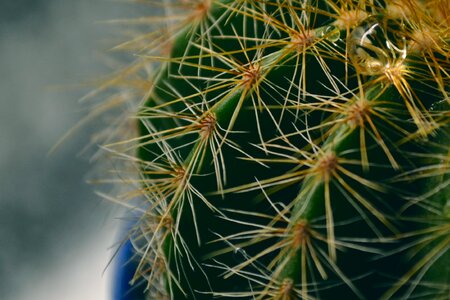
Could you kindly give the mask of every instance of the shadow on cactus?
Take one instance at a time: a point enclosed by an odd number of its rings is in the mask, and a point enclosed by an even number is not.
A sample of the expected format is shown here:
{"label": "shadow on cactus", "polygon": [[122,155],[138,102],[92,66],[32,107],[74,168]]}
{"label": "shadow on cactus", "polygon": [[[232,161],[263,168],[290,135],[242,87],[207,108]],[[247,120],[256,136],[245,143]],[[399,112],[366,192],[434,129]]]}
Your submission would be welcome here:
{"label": "shadow on cactus", "polygon": [[132,184],[139,188],[123,198],[124,205],[132,198],[141,214],[129,237],[138,261],[130,284],[145,284],[141,299],[209,299],[222,298],[257,299],[447,299],[450,291],[450,174],[449,127],[450,5],[448,0],[423,1],[413,0],[372,1],[292,0],[254,1],[198,0],[167,0],[157,5],[165,11],[162,16],[139,20],[140,25],[160,23],[160,27],[117,47],[136,50],[138,65],[155,71],[134,117],[140,132],[134,137],[105,145],[118,159],[127,161],[139,172]]}

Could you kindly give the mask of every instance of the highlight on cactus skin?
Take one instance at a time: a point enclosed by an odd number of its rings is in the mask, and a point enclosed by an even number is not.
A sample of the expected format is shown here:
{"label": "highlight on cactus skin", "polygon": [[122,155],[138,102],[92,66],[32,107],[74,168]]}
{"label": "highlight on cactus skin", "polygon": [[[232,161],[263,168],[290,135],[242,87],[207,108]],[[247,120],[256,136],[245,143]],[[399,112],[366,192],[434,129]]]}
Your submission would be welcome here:
{"label": "highlight on cactus skin", "polygon": [[155,6],[162,14],[129,21],[128,25],[147,30],[115,48],[135,53],[135,62],[120,72],[102,88],[114,87],[120,96],[108,100],[105,107],[126,103],[132,113],[113,124],[114,132],[102,146],[120,164],[116,166],[128,191],[112,198],[133,210],[138,219],[128,236],[127,247],[133,247],[133,261],[137,261],[129,288],[141,287],[141,299],[434,299],[448,299],[450,292],[450,94],[450,2],[446,0],[365,0],[355,1],[333,0],[141,0],[142,4]]}

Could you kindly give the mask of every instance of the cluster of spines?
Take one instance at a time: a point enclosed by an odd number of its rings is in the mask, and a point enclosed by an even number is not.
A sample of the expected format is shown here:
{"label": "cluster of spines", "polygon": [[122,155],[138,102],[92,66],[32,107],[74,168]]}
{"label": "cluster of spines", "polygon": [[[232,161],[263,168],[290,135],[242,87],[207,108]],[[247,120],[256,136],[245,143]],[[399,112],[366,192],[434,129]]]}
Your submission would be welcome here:
{"label": "cluster of spines", "polygon": [[[264,299],[314,299],[345,286],[352,298],[371,298],[359,286],[366,278],[379,281],[373,291],[386,299],[400,294],[406,297],[423,286],[437,289],[436,297],[445,297],[449,283],[448,277],[435,284],[422,279],[437,259],[446,256],[450,247],[445,199],[435,199],[449,194],[448,107],[449,62],[448,1],[439,0],[432,4],[412,0],[386,1],[315,1],[285,0],[260,1],[179,0],[161,2],[168,13],[165,18],[148,18],[151,22],[164,20],[162,28],[118,47],[136,46],[140,57],[136,66],[160,67],[142,101],[137,117],[142,135],[105,146],[137,165],[142,177],[134,182],[140,186],[142,217],[131,236],[141,260],[136,272],[136,279],[146,278],[149,298],[167,296],[193,298],[230,297]],[[372,257],[375,262],[412,256],[410,268],[389,274],[385,267],[373,271],[387,274],[376,274],[343,265],[352,261],[347,255],[362,260]],[[234,281],[229,282],[230,291],[215,287],[218,279],[210,276],[235,277],[243,283],[233,290]],[[230,223],[230,231],[208,226],[213,218],[220,227]],[[434,102],[440,102],[439,109],[431,110]],[[195,272],[203,283],[190,278]],[[240,165],[253,169],[239,171]],[[239,206],[235,202],[244,200],[248,202]],[[339,206],[354,213],[341,212]],[[409,191],[409,185],[421,186]]]}

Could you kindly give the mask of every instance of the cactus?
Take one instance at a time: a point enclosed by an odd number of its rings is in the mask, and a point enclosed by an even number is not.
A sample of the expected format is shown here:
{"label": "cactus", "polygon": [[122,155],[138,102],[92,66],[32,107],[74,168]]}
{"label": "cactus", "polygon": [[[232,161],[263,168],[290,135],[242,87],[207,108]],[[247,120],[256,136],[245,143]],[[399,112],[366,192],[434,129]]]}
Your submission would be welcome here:
{"label": "cactus", "polygon": [[138,189],[126,198],[141,214],[129,237],[139,261],[131,284],[145,283],[144,299],[204,299],[223,298],[258,299],[447,299],[450,291],[450,175],[449,126],[450,4],[448,0],[370,0],[352,1],[330,0],[166,0],[156,5],[164,10],[165,16],[139,19],[139,23],[162,21],[160,27],[118,47],[138,49],[137,69],[156,69],[133,119],[136,123],[138,135],[104,146],[135,166],[139,174],[134,183]]}

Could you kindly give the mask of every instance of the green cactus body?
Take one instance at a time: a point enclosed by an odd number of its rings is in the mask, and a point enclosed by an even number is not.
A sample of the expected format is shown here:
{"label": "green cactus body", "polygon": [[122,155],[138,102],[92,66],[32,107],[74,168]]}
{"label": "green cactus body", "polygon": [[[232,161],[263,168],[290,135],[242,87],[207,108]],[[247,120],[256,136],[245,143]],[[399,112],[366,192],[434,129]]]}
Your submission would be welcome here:
{"label": "green cactus body", "polygon": [[[212,299],[218,297],[244,299],[447,299],[450,285],[449,168],[449,64],[449,2],[445,0],[423,2],[414,0],[372,1],[305,0],[237,1],[214,0],[184,1],[166,2],[173,15],[187,14],[179,26],[168,15],[168,29],[172,30],[170,55],[152,53],[142,58],[150,64],[160,64],[152,86],[137,115],[141,136],[118,144],[128,144],[140,170],[143,204],[146,210],[132,234],[141,262],[136,271],[136,280],[148,280],[148,299]],[[190,11],[176,10],[178,6]]]}

